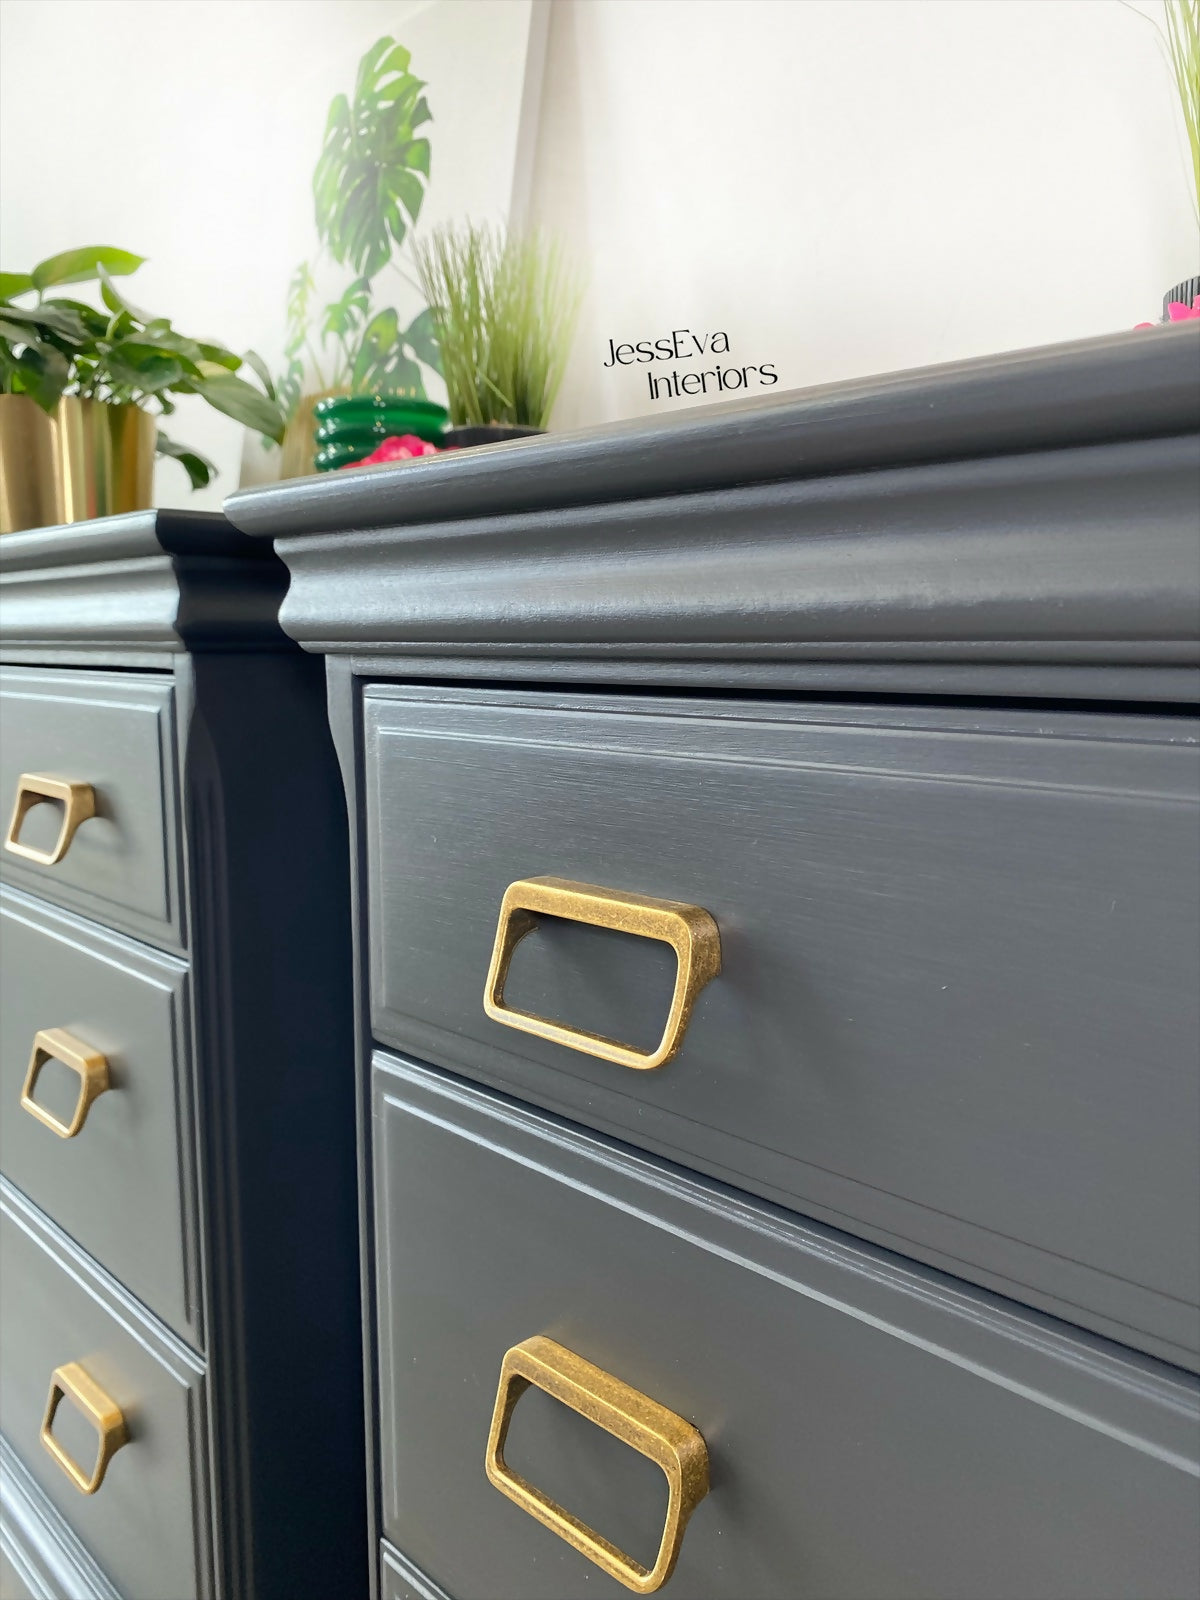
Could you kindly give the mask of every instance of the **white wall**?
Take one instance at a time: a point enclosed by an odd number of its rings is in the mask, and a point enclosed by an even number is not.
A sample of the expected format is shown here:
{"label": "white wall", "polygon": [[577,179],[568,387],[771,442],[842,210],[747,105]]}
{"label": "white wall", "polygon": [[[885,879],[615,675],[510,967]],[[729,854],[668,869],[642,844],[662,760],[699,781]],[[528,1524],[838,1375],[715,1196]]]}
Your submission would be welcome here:
{"label": "white wall", "polygon": [[[644,365],[605,371],[608,339],[636,341],[683,328],[729,334],[728,364],[775,362],[782,388],[1104,332],[1156,317],[1164,288],[1200,268],[1181,124],[1153,29],[1118,0],[553,0],[531,194],[532,217],[559,229],[587,269],[590,287],[555,424],[573,426],[667,408],[649,399]],[[11,270],[80,241],[118,244],[153,256],[129,286],[132,299],[172,314],[181,328],[278,355],[284,284],[312,243],[309,183],[325,105],[350,79],[364,44],[390,30],[414,50],[414,67],[428,77],[416,41],[432,10],[425,0],[7,0],[0,8],[0,261]],[[218,504],[240,472],[241,432],[195,401],[174,431],[216,457],[225,470],[218,486],[192,501],[174,463],[159,468],[161,503]],[[477,210],[497,162],[511,161],[513,129],[468,137],[451,211]],[[457,41],[498,29],[513,0],[451,0],[459,31],[442,29],[440,138],[454,122],[446,95]],[[443,204],[437,143],[429,216]],[[254,440],[244,457],[259,472],[266,461]]]}
{"label": "white wall", "polygon": [[728,331],[732,352],[723,362],[776,362],[784,388],[1117,330],[1158,316],[1163,291],[1200,267],[1181,120],[1155,35],[1148,23],[1115,0],[554,0],[533,193],[536,217],[563,230],[588,266],[591,286],[555,424],[571,426],[667,408],[649,399],[645,365],[604,371],[609,339],[636,341],[681,328]]}
{"label": "white wall", "polygon": [[[377,38],[390,33],[411,50],[413,71],[429,82],[433,161],[422,226],[463,214],[503,216],[509,206],[520,127],[518,114],[532,12],[525,0],[290,0],[4,0],[0,5],[0,265],[15,272],[70,246],[99,243],[121,246],[150,258],[127,283],[132,302],[171,317],[181,332],[260,352],[274,371],[281,366],[287,284],[296,265],[316,251],[311,184],[330,100],[352,90],[359,58]],[[155,476],[158,504],[218,507],[237,482],[278,470],[257,439],[195,398],[184,398],[164,429],[208,454],[221,470],[217,483],[193,496],[177,463],[160,462]],[[405,318],[420,309],[420,295],[390,266],[376,279],[377,304],[395,304]],[[335,298],[352,274],[339,269],[324,275],[325,299]]]}

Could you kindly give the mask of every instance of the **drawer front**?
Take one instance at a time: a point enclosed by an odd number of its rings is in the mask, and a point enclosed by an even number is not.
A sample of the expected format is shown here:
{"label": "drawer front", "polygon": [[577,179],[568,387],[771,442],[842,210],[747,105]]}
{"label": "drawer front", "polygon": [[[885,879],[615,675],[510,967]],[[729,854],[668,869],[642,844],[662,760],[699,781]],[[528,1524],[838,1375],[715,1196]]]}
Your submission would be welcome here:
{"label": "drawer front", "polygon": [[[210,1571],[202,1446],[205,1430],[202,1368],[197,1358],[155,1322],[41,1216],[9,1183],[0,1183],[0,1264],[4,1287],[0,1302],[3,1361],[0,1365],[0,1426],[8,1443],[117,1589],[130,1600],[190,1600],[207,1590]],[[119,1409],[128,1430],[129,1441],[115,1451],[97,1491],[81,1493],[39,1440],[54,1372],[76,1363]],[[90,1469],[99,1436],[69,1399],[62,1399],[55,1417],[54,1435],[80,1465]]]}
{"label": "drawer front", "polygon": [[[0,1170],[148,1306],[197,1343],[200,1335],[195,1253],[194,1148],[185,1015],[186,965],[8,890],[0,892],[0,933],[5,957],[0,966]],[[63,1137],[21,1104],[36,1037],[57,1030],[100,1058],[107,1087],[90,1102],[76,1134]],[[40,1066],[28,1099],[68,1130],[85,1091],[83,1075],[52,1054]]]}
{"label": "drawer front", "polygon": [[[169,678],[149,674],[53,671],[9,667],[0,672],[0,801],[6,830],[18,796],[22,774],[43,775],[91,787],[95,813],[79,824],[60,860],[46,865],[0,848],[0,874],[7,881],[156,943],[180,943],[177,800],[172,685]],[[52,853],[63,821],[63,803],[52,800],[32,806],[19,829],[18,843]]]}
{"label": "drawer front", "polygon": [[[509,1348],[542,1334],[698,1427],[707,1444],[712,1487],[687,1526],[670,1592],[680,1600],[998,1597],[1177,1600],[1200,1582],[1198,1386],[1175,1372],[827,1230],[807,1225],[441,1074],[377,1055],[374,1104],[382,1533],[454,1600],[576,1600],[626,1591],[488,1483],[483,1458],[502,1359]],[[533,1388],[517,1401],[504,1458],[510,1468],[646,1566],[660,1536],[666,1480],[651,1461]]]}
{"label": "drawer front", "polygon": [[[1200,963],[1200,765],[1194,725],[1088,716],[1051,723],[1034,713],[997,715],[966,728],[959,713],[771,709],[648,701],[636,704],[408,691],[379,686],[364,699],[372,1024],[380,1040],[488,1082],[742,1186],[1181,1362],[1200,1351],[1200,1187],[1192,1140],[1200,1113],[1196,972]],[[700,993],[679,1054],[657,1071],[637,1071],[503,1025],[484,1014],[483,993],[502,895],[511,881],[545,874],[705,907],[720,927],[723,971]],[[546,919],[516,949],[504,1000],[511,1006],[649,1048],[664,1028],[677,958],[664,942]]]}
{"label": "drawer front", "polygon": [[0,1437],[0,1600],[121,1600],[83,1546],[51,1506],[7,1443]]}
{"label": "drawer front", "polygon": [[449,1596],[404,1556],[383,1542],[380,1551],[380,1590],[381,1600],[452,1600]]}

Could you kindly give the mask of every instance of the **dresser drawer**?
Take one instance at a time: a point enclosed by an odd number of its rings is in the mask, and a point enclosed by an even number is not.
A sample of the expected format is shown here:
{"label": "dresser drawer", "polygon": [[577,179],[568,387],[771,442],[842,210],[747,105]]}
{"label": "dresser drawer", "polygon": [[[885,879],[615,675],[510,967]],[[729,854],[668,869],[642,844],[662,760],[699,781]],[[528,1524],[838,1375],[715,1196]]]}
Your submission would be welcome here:
{"label": "dresser drawer", "polygon": [[[202,1455],[205,1436],[202,1367],[197,1359],[86,1258],[8,1183],[0,1180],[0,1332],[4,1359],[0,1364],[0,1431],[125,1600],[190,1600],[209,1591],[209,1524]],[[94,1493],[81,1492],[41,1442],[40,1434],[55,1375],[63,1369],[81,1371],[117,1411],[129,1438],[115,1450]],[[51,1433],[86,1476],[98,1459],[100,1434],[67,1393],[58,1404]]]}
{"label": "dresser drawer", "polygon": [[383,1542],[380,1552],[380,1600],[451,1600],[444,1592],[400,1553]]}
{"label": "dresser drawer", "polygon": [[[382,1534],[455,1600],[573,1600],[625,1591],[488,1482],[483,1460],[503,1356],[532,1337],[545,1336],[697,1427],[708,1445],[711,1488],[687,1526],[670,1592],[679,1599],[998,1598],[1177,1600],[1200,1580],[1196,1482],[1200,1429],[1197,1386],[1176,1372],[828,1230],[801,1222],[439,1073],[378,1055],[373,1080]],[[662,1528],[666,1480],[655,1464],[534,1387],[517,1400],[504,1457],[508,1466],[642,1564],[649,1566]]]}
{"label": "dresser drawer", "polygon": [[[7,668],[0,672],[0,822],[7,830],[19,796],[30,797],[37,789],[22,786],[22,778],[48,778],[85,787],[93,810],[70,835],[60,859],[49,864],[0,848],[0,874],[7,881],[156,943],[180,943],[176,759],[171,679],[162,675]],[[16,843],[52,856],[65,832],[67,805],[52,796],[32,805],[21,822]]]}
{"label": "dresser drawer", "polygon": [[[489,1082],[727,1180],[1168,1357],[1191,1363],[1200,1349],[1197,1128],[1200,762],[1193,724],[1157,719],[771,707],[408,691],[380,686],[364,699],[371,1015],[379,1040]],[[633,1070],[491,1020],[482,999],[502,896],[512,881],[546,874],[704,907],[720,927],[722,973],[700,993],[679,1054],[659,1070]],[[677,958],[664,942],[548,919],[516,948],[505,1003],[649,1049],[665,1025]]]}
{"label": "dresser drawer", "polygon": [[5,1440],[0,1436],[0,1600],[122,1600],[80,1542],[51,1505]]}
{"label": "dresser drawer", "polygon": [[[0,1170],[155,1312],[198,1343],[200,1326],[196,1287],[193,1131],[186,1031],[184,963],[9,890],[0,891],[0,937],[5,957],[0,965]],[[85,1069],[89,1061],[105,1087],[91,1100]],[[38,1036],[44,1040],[32,1089],[24,1093]],[[68,1132],[81,1109],[84,1117],[73,1135]],[[64,1033],[66,1048],[54,1055]]]}

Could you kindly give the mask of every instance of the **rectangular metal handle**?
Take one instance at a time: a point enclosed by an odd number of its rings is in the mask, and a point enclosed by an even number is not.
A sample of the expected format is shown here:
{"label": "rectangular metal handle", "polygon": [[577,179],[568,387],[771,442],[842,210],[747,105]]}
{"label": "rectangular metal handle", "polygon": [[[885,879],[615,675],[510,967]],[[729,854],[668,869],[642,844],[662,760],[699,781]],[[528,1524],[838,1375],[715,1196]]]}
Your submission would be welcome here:
{"label": "rectangular metal handle", "polygon": [[[79,826],[96,814],[95,793],[92,785],[43,774],[23,773],[19,778],[13,809],[3,847],[11,853],[44,865],[54,865],[64,857]],[[46,801],[61,801],[64,809],[56,844],[47,851],[20,842],[19,834],[26,815],[35,806]]]}
{"label": "rectangular metal handle", "polygon": [[[74,1485],[84,1494],[91,1495],[99,1489],[113,1455],[129,1440],[129,1430],[121,1409],[78,1363],[69,1363],[54,1370],[40,1435],[42,1444]],[[63,1396],[68,1396],[96,1429],[98,1436],[97,1458],[90,1475],[72,1458],[53,1436],[52,1425]]]}
{"label": "rectangular metal handle", "polygon": [[[663,1588],[673,1572],[689,1517],[710,1488],[707,1446],[700,1432],[682,1417],[546,1336],[535,1336],[508,1350],[503,1360],[485,1460],[487,1476],[494,1486],[612,1577],[635,1592],[645,1594]],[[504,1447],[516,1403],[531,1385],[539,1388],[646,1456],[662,1469],[668,1481],[668,1509],[655,1565],[648,1569],[608,1541],[514,1471],[504,1461]]]}
{"label": "rectangular metal handle", "polygon": [[[20,1100],[21,1107],[62,1138],[72,1138],[80,1131],[90,1107],[97,1097],[111,1087],[109,1064],[106,1056],[63,1029],[45,1029],[36,1033]],[[36,1082],[43,1066],[50,1059],[58,1060],[78,1074],[80,1084],[76,1104],[69,1124],[62,1122],[33,1098]]]}
{"label": "rectangular metal handle", "polygon": [[[698,993],[721,971],[721,945],[718,927],[710,913],[697,906],[551,877],[538,877],[515,881],[504,892],[484,996],[484,1011],[495,1021],[638,1071],[660,1067],[679,1053]],[[660,1044],[648,1054],[614,1039],[509,1007],[504,1002],[504,988],[515,947],[535,927],[540,913],[666,942],[677,952],[678,970],[670,1009]]]}

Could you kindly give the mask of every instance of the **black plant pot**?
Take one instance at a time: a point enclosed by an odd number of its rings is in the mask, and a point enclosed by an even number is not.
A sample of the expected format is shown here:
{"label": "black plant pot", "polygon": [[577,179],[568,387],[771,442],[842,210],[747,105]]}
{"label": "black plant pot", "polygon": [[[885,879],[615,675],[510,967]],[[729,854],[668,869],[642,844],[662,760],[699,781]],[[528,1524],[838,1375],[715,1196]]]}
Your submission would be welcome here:
{"label": "black plant pot", "polygon": [[1163,300],[1162,321],[1168,321],[1168,305],[1173,302],[1179,302],[1191,309],[1195,299],[1200,296],[1200,276],[1194,276],[1179,283],[1167,292]]}
{"label": "black plant pot", "polygon": [[445,428],[440,445],[443,450],[490,444],[541,434],[546,430],[525,426],[492,424],[453,426]]}

